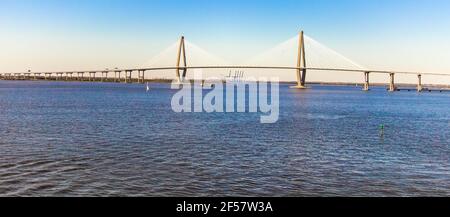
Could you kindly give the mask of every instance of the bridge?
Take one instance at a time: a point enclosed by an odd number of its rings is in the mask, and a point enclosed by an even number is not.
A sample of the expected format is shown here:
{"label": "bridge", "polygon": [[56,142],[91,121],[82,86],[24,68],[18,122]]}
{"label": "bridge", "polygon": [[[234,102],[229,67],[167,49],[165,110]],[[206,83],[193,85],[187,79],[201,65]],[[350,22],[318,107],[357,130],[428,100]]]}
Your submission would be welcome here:
{"label": "bridge", "polygon": [[[417,75],[417,85],[416,89],[419,93],[424,90],[422,82],[422,77],[426,75],[439,76],[450,76],[450,74],[430,72],[395,71],[377,70],[373,70],[357,68],[321,67],[307,67],[305,41],[305,37],[302,30],[298,36],[297,59],[297,66],[274,66],[252,65],[219,65],[197,66],[187,66],[185,39],[183,35],[178,43],[176,63],[174,66],[164,67],[151,67],[135,68],[95,70],[42,72],[33,72],[29,71],[20,73],[0,73],[0,79],[7,80],[45,80],[68,81],[92,81],[115,82],[123,82],[128,83],[132,82],[145,83],[145,73],[151,71],[170,70],[174,70],[179,83],[184,81],[189,70],[198,69],[260,69],[287,70],[296,71],[296,85],[291,88],[306,89],[306,81],[307,71],[322,71],[345,72],[351,72],[362,73],[364,80],[363,91],[369,91],[370,87],[370,74],[388,74],[390,78],[388,84],[388,91],[393,92],[398,89],[395,83],[395,75],[400,74]],[[137,74],[134,77],[132,72],[137,72]],[[95,77],[99,72],[101,77]],[[108,76],[113,73],[115,76]]]}

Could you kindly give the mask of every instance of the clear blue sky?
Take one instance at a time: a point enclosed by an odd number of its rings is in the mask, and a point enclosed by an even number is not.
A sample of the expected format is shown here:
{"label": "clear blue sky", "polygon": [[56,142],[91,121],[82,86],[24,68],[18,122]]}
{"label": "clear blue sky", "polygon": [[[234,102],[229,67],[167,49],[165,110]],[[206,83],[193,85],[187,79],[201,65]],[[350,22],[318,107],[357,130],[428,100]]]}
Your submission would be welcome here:
{"label": "clear blue sky", "polygon": [[[52,67],[61,68],[75,67],[81,64],[94,67],[120,61],[125,65],[135,65],[145,61],[176,40],[183,33],[189,40],[214,53],[225,58],[247,58],[257,54],[295,35],[300,29],[304,29],[308,35],[346,55],[350,58],[365,65],[383,67],[380,61],[395,68],[403,68],[413,62],[432,61],[425,65],[412,65],[425,68],[432,64],[435,70],[450,70],[449,56],[450,42],[450,1],[446,0],[294,0],[247,0],[146,0],[0,0],[0,52],[1,70],[18,70],[28,67],[47,69]],[[50,65],[56,58],[58,65]],[[423,60],[422,52],[429,56]]]}

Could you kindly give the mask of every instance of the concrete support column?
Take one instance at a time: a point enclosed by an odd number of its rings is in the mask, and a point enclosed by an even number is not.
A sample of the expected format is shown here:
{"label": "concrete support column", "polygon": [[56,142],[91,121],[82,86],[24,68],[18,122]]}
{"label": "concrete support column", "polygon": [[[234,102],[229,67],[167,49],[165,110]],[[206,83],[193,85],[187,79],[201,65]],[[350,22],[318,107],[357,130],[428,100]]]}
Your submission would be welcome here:
{"label": "concrete support column", "polygon": [[395,82],[395,73],[390,73],[390,79],[389,88],[389,92],[393,92],[396,91]]}
{"label": "concrete support column", "polygon": [[95,81],[95,72],[89,72],[89,81]]}
{"label": "concrete support column", "polygon": [[143,70],[142,73],[142,78],[141,82],[144,83],[145,81],[145,70]]}
{"label": "concrete support column", "polygon": [[[138,73],[138,83],[141,83],[141,70],[139,70]],[[142,81],[142,83],[143,83],[143,82]]]}
{"label": "concrete support column", "polygon": [[103,72],[102,73],[102,82],[107,81],[108,81],[108,73],[109,72],[105,71]]}
{"label": "concrete support column", "polygon": [[363,91],[369,91],[369,76],[370,72],[364,72],[365,81],[363,89]]}
{"label": "concrete support column", "polygon": [[132,71],[130,70],[126,70],[125,73],[125,83],[131,83],[131,77]]}
{"label": "concrete support column", "polygon": [[[113,81],[117,82],[120,82],[121,76],[121,71],[115,71],[115,80]],[[117,75],[118,73],[118,77]]]}
{"label": "concrete support column", "polygon": [[422,80],[422,76],[420,73],[418,76],[418,81],[417,90],[418,92],[422,92],[423,91]]}
{"label": "concrete support column", "polygon": [[301,84],[302,87],[306,87],[306,69],[302,69],[302,73]]}
{"label": "concrete support column", "polygon": [[138,73],[138,82],[143,83],[144,83],[145,77],[145,70],[139,70]]}
{"label": "concrete support column", "polygon": [[141,72],[139,69],[137,72],[137,82],[140,83],[140,76]]}

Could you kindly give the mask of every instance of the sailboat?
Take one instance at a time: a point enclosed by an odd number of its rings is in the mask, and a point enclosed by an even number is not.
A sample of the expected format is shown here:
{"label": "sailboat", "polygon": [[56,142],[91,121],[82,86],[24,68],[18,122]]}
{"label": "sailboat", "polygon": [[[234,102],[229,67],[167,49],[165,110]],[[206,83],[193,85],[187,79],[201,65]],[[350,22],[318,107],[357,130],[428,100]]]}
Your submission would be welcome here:
{"label": "sailboat", "polygon": [[146,91],[148,92],[150,89],[148,81],[146,84]]}

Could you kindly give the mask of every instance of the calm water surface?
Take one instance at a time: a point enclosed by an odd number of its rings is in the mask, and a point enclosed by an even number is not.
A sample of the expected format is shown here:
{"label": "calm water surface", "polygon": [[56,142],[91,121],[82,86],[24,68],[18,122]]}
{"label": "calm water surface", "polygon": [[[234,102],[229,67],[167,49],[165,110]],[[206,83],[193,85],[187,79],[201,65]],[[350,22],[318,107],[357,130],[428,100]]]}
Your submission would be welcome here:
{"label": "calm water surface", "polygon": [[[167,84],[151,84],[152,91],[146,92],[144,86],[138,84],[83,83],[0,81],[0,196],[336,196],[450,196],[450,93],[431,93],[399,92],[391,94],[378,87],[366,94],[355,87],[315,86],[309,90],[299,92],[281,84],[280,93],[280,120],[275,124],[259,124],[260,113],[173,113],[169,103],[174,92]],[[385,124],[385,136],[380,136],[379,125]]]}

